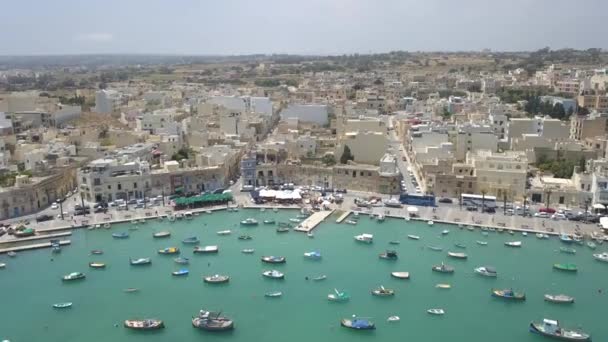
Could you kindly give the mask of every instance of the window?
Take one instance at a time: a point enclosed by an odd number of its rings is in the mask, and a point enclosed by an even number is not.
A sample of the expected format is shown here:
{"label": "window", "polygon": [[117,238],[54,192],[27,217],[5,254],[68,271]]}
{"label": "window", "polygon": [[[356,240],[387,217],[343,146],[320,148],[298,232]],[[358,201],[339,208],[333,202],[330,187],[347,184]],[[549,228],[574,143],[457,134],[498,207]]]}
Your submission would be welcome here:
{"label": "window", "polygon": [[364,172],[362,171],[360,171],[360,176],[364,176]]}
{"label": "window", "polygon": [[117,184],[117,189],[120,190],[122,190],[122,187],[120,183]]}
{"label": "window", "polygon": [[565,201],[564,196],[560,196],[559,199],[559,204],[564,204]]}
{"label": "window", "polygon": [[370,176],[371,178],[372,174],[371,172],[370,172],[368,172],[368,176]]}
{"label": "window", "polygon": [[468,184],[468,188],[471,189],[472,187],[472,182],[469,182]]}
{"label": "window", "polygon": [[134,189],[137,188],[137,182],[135,182],[134,181],[133,186]]}
{"label": "window", "polygon": [[109,185],[107,186],[108,190],[111,190],[111,185]]}
{"label": "window", "polygon": [[93,184],[93,185],[97,186],[101,184],[100,180],[99,178],[95,178]]}

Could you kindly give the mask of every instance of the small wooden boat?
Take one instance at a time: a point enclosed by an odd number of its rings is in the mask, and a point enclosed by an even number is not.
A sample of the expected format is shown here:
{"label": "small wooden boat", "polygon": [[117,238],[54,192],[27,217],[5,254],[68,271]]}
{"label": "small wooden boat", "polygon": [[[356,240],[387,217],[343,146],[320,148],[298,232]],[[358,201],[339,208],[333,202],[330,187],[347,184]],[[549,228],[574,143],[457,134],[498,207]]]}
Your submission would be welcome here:
{"label": "small wooden boat", "polygon": [[447,230],[443,230],[441,233],[442,235],[446,235],[449,234],[449,230],[445,229]]}
{"label": "small wooden boat", "polygon": [[574,239],[569,236],[570,235],[565,234],[561,234],[559,238],[561,242],[568,244],[570,244],[574,242]]}
{"label": "small wooden boat", "polygon": [[490,234],[486,231],[483,231],[481,232],[483,236],[487,236]]}
{"label": "small wooden boat", "polygon": [[252,237],[249,235],[241,235],[236,239],[241,240],[252,240]]}
{"label": "small wooden boat", "polygon": [[433,271],[441,273],[452,273],[454,272],[454,268],[443,263],[440,264],[442,265],[434,265],[432,268]]}
{"label": "small wooden boat", "polygon": [[560,247],[560,252],[568,254],[576,254],[576,249],[572,248],[564,247]]}
{"label": "small wooden boat", "polygon": [[441,289],[450,289],[451,287],[451,285],[450,284],[446,284],[440,283],[441,284],[436,284],[435,287]]}
{"label": "small wooden boat", "polygon": [[265,293],[264,297],[275,298],[283,296],[281,291],[276,291],[274,292],[269,292]]}
{"label": "small wooden boat", "polygon": [[383,253],[379,254],[379,257],[382,259],[390,260],[394,260],[398,259],[398,256],[396,251],[394,250],[387,250]]}
{"label": "small wooden boat", "polygon": [[305,252],[303,256],[309,259],[318,260],[322,258],[322,256],[320,252],[316,251],[313,251],[309,252]]}
{"label": "small wooden boat", "polygon": [[408,239],[417,240],[421,239],[420,238],[420,236],[409,234],[411,235],[407,235]]}
{"label": "small wooden boat", "polygon": [[123,290],[126,293],[132,293],[139,292],[139,289],[137,288],[127,288]]}
{"label": "small wooden boat", "polygon": [[439,246],[430,246],[430,245],[426,247],[429,249],[435,251],[443,251],[443,248]]}
{"label": "small wooden boat", "polygon": [[53,308],[60,309],[64,309],[72,307],[72,302],[66,302],[62,303],[57,303],[52,305]]}
{"label": "small wooden boat", "polygon": [[119,232],[115,233],[112,233],[112,237],[118,239],[124,239],[129,237],[129,233],[127,232]]}
{"label": "small wooden boat", "polygon": [[290,231],[291,230],[287,227],[278,227],[277,229],[276,227],[276,232],[279,233],[285,233]]}
{"label": "small wooden boat", "polygon": [[446,312],[442,309],[438,308],[432,308],[434,309],[429,309],[428,308],[427,313],[434,315],[444,315],[445,313]]}
{"label": "small wooden boat", "polygon": [[567,263],[557,263],[553,265],[554,268],[562,271],[573,272],[577,272],[577,267],[575,264]]}
{"label": "small wooden boat", "polygon": [[230,235],[231,234],[231,230],[221,230],[223,231],[219,231],[215,232],[218,233],[216,234],[222,236],[226,235]]}
{"label": "small wooden boat", "polygon": [[65,275],[62,278],[63,281],[72,281],[84,279],[87,276],[83,273],[79,272],[72,272],[72,273]]}
{"label": "small wooden boat", "polygon": [[454,244],[455,247],[463,249],[466,249],[466,245],[465,245],[461,243],[458,243]]}
{"label": "small wooden boat", "polygon": [[375,329],[375,324],[372,322],[366,319],[362,318],[357,318],[353,317],[352,319],[342,319],[341,322],[341,326],[345,327],[346,328],[357,330],[371,330]]}
{"label": "small wooden boat", "polygon": [[151,259],[149,258],[144,258],[132,259],[130,258],[129,260],[131,265],[136,265],[134,266],[143,265],[147,265],[151,264]]}
{"label": "small wooden boat", "polygon": [[262,273],[262,275],[268,278],[277,279],[284,279],[284,275],[282,272],[275,270],[267,270]]}
{"label": "small wooden boat", "polygon": [[247,254],[251,254],[255,252],[255,250],[253,249],[245,249],[241,250],[242,253]]}
{"label": "small wooden boat", "polygon": [[203,330],[216,332],[223,331],[228,331],[234,329],[234,322],[229,318],[221,315],[221,312],[212,312],[204,310],[200,310],[199,315],[191,320],[194,327]]}
{"label": "small wooden boat", "polygon": [[217,284],[221,283],[225,283],[229,282],[230,278],[229,276],[216,274],[215,275],[209,276],[204,277],[204,282],[208,283]]}
{"label": "small wooden boat", "polygon": [[124,325],[127,328],[135,330],[155,330],[159,329],[164,328],[164,324],[162,320],[152,319],[144,319],[142,320],[125,320]]}
{"label": "small wooden boat", "polygon": [[430,226],[433,226],[434,225],[434,221],[430,220],[428,222],[427,220],[427,224]]}
{"label": "small wooden boat", "polygon": [[570,303],[574,303],[574,298],[566,295],[564,294],[559,294],[555,295],[551,294],[545,294],[544,297],[545,301],[547,301],[555,303],[562,303],[566,304]]}
{"label": "small wooden boat", "polygon": [[505,242],[505,246],[510,247],[520,247],[522,246],[522,242],[520,241],[513,241],[509,242]]}
{"label": "small wooden boat", "polygon": [[345,220],[344,222],[351,225],[355,225],[359,222],[356,220]]}
{"label": "small wooden boat", "polygon": [[409,272],[391,272],[391,276],[392,276],[399,279],[409,279],[410,275]]}
{"label": "small wooden boat", "polygon": [[185,276],[189,274],[189,270],[187,269],[179,269],[181,270],[173,271],[172,274],[174,276]]}
{"label": "small wooden boat", "polygon": [[92,250],[91,253],[93,255],[102,255],[103,253],[103,251],[101,250]]}
{"label": "small wooden boat", "polygon": [[490,277],[497,277],[497,273],[495,268],[491,266],[481,266],[474,269],[474,272],[483,276]]}
{"label": "small wooden boat", "polygon": [[515,292],[511,289],[502,289],[504,290],[496,289],[492,289],[492,296],[506,299],[511,300],[522,300],[522,301],[526,299],[526,297],[524,293],[519,293]]}
{"label": "small wooden boat", "polygon": [[387,319],[388,322],[396,322],[400,321],[400,317],[395,315],[396,316],[389,316]]}
{"label": "small wooden boat", "polygon": [[327,295],[327,298],[329,301],[340,302],[348,301],[350,298],[349,294],[345,292],[339,291],[336,289],[334,289],[334,293],[331,293]]}
{"label": "small wooden boat", "polygon": [[97,269],[102,269],[106,267],[106,265],[105,263],[97,262],[91,262],[90,264],[89,262],[89,267]]}
{"label": "small wooden boat", "polygon": [[488,242],[484,241],[477,240],[476,243],[479,245],[485,246],[488,245]]}
{"label": "small wooden boat", "polygon": [[274,224],[277,222],[273,219],[266,219],[268,220],[264,220],[263,223],[268,225],[273,224]]}
{"label": "small wooden boat", "polygon": [[559,322],[555,320],[543,319],[542,323],[531,322],[529,328],[531,332],[539,334],[548,337],[560,340],[569,341],[591,341],[591,337],[590,334],[581,331],[575,330],[570,330],[560,327]]}
{"label": "small wooden boat", "polygon": [[597,246],[594,242],[590,241],[586,243],[588,244],[587,245],[590,249],[595,250]]}
{"label": "small wooden boat", "polygon": [[178,264],[189,264],[189,259],[184,257],[178,257],[174,259],[174,262]]}
{"label": "small wooden boat", "polygon": [[169,247],[162,249],[158,250],[158,254],[170,255],[175,254],[179,254],[180,252],[179,248],[175,247]]}
{"label": "small wooden boat", "polygon": [[210,246],[203,246],[205,247],[196,246],[193,251],[194,253],[201,254],[207,254],[218,253],[219,249],[219,247],[217,246],[212,246],[214,245]]}
{"label": "small wooden boat", "polygon": [[198,244],[200,241],[198,237],[194,236],[193,237],[189,237],[182,240],[182,243],[185,244]]}
{"label": "small wooden boat", "polygon": [[371,291],[372,294],[376,296],[384,297],[389,296],[393,296],[395,293],[395,291],[391,289],[387,289],[382,286],[380,286],[380,288],[375,289]]}
{"label": "small wooden boat", "polygon": [[400,241],[396,240],[392,240],[394,241],[389,241],[389,244],[392,245],[399,245],[400,243]]}
{"label": "small wooden boat", "polygon": [[258,225],[258,221],[256,219],[252,218],[248,218],[240,222],[241,225],[248,226],[253,226]]}
{"label": "small wooden boat", "polygon": [[261,256],[261,261],[267,263],[275,264],[280,263],[284,263],[286,262],[286,258],[281,256],[263,256],[262,258]]}
{"label": "small wooden boat", "polygon": [[463,253],[455,252],[448,252],[448,256],[452,257],[453,258],[462,259],[466,259],[468,258],[467,254]]}
{"label": "small wooden boat", "polygon": [[326,275],[318,275],[320,276],[313,277],[312,280],[315,281],[322,281],[328,278],[327,277]]}
{"label": "small wooden boat", "polygon": [[608,253],[595,253],[597,254],[593,254],[594,259],[604,262],[608,262]]}

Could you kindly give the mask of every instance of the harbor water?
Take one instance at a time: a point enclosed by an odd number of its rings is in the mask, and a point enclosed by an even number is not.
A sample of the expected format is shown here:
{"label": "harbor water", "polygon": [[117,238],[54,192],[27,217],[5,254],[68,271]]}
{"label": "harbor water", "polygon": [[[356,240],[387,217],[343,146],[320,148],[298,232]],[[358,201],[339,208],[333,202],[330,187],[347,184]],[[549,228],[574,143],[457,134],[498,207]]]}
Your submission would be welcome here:
{"label": "harbor water", "polygon": [[[111,229],[74,231],[71,244],[55,255],[49,250],[23,252],[14,258],[0,255],[0,262],[8,264],[0,273],[0,302],[3,308],[0,323],[0,340],[21,341],[240,341],[348,341],[379,340],[500,342],[545,340],[527,331],[529,323],[547,318],[558,319],[565,328],[579,328],[592,334],[594,341],[608,341],[608,326],[603,322],[608,300],[608,264],[594,260],[592,254],[607,251],[608,245],[601,245],[594,251],[583,245],[572,245],[577,254],[559,252],[563,245],[556,237],[544,241],[531,235],[491,232],[485,237],[480,230],[470,231],[452,226],[387,218],[383,223],[362,215],[357,225],[335,223],[335,214],[315,229],[313,239],[299,232],[276,233],[276,225],[263,225],[264,218],[285,222],[299,214],[295,210],[265,211],[250,209],[236,212],[220,211],[174,222],[150,220],[145,224],[114,224]],[[191,319],[201,308],[221,312],[235,321],[235,330],[223,333],[211,333],[192,328]],[[133,318],[156,318],[164,320],[166,329],[143,333],[123,328],[123,320]],[[340,319],[353,316],[368,317],[377,324],[375,331],[355,331],[340,327]],[[510,288],[526,294],[526,302],[509,302],[491,296],[491,288]],[[219,254],[192,254],[193,245],[182,245],[182,239],[198,235],[201,245],[219,245]],[[178,265],[173,260],[177,255],[159,255],[157,250],[171,246],[180,247],[182,257],[190,258],[190,265]],[[574,304],[552,304],[543,300],[545,293],[575,296]],[[335,289],[348,292],[351,297],[349,302],[328,302],[327,295]],[[214,274],[230,275],[228,284],[205,284],[202,277]],[[482,277],[472,270],[479,266],[494,266],[499,274],[496,278]],[[431,266],[442,262],[454,267],[454,275],[431,272]],[[395,290],[395,296],[385,298],[372,296],[370,291],[381,286]],[[286,264],[264,264],[259,259],[265,255],[286,256]],[[576,263],[579,272],[571,273],[553,269],[553,263]],[[285,273],[285,280],[266,279],[260,273],[271,268]],[[129,265],[129,258],[151,257],[152,265],[138,267]],[[86,280],[62,282],[61,277],[72,272],[85,272]],[[352,237],[364,233],[374,234],[373,244],[357,243]],[[398,260],[383,260],[377,256],[388,249],[397,250]],[[323,255],[321,260],[305,259],[302,253],[317,250]],[[410,280],[392,278],[390,273],[396,271],[410,272]],[[466,260],[448,258],[447,251],[468,253]],[[257,218],[259,226],[243,226],[238,223],[248,217]],[[155,239],[151,234],[163,230],[171,231],[171,238]],[[87,264],[92,261],[107,263],[106,269],[90,269]],[[189,268],[189,276],[175,277],[170,273],[181,268]],[[446,315],[434,316],[426,313],[429,308],[443,308]],[[503,243],[516,240],[524,242],[522,248],[508,248]],[[52,304],[73,301],[70,309],[53,309]],[[112,239],[112,232],[130,232],[128,239]],[[282,298],[266,298],[264,293],[282,290]],[[232,235],[219,236],[216,231],[231,229]],[[398,322],[388,322],[387,318],[395,314],[402,319]],[[240,234],[252,235],[252,240],[237,240]],[[435,288],[438,283],[451,284],[451,289]],[[255,248],[255,254],[242,254],[244,248]],[[93,249],[103,249],[104,255],[90,255]],[[312,281],[318,275],[328,275],[324,281]],[[425,246],[440,246],[444,251],[434,251]],[[407,239],[408,234],[419,235],[421,240]],[[138,292],[126,293],[125,288],[139,288]],[[477,240],[488,241],[486,246],[476,244]],[[388,245],[397,239],[401,244]]]}

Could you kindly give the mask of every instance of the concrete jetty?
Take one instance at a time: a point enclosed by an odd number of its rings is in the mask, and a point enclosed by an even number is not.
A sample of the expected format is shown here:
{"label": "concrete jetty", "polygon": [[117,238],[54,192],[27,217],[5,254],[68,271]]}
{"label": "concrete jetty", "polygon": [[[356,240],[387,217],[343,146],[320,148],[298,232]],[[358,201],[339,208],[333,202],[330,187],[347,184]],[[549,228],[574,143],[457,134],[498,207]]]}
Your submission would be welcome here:
{"label": "concrete jetty", "polygon": [[73,234],[70,230],[69,232],[58,233],[54,234],[49,234],[39,235],[23,238],[16,238],[4,240],[0,241],[0,245],[3,244],[9,244],[26,242],[47,239],[52,239],[69,236]]}
{"label": "concrete jetty", "polygon": [[[41,243],[21,246],[14,247],[2,249],[0,249],[0,254],[11,252],[16,252],[29,250],[45,248],[49,248],[52,246],[50,242],[43,242],[45,243]],[[71,240],[62,240],[58,242],[61,247],[62,246],[71,244]]]}
{"label": "concrete jetty", "polygon": [[303,221],[295,230],[298,231],[307,233],[312,231],[318,225],[329,216],[333,213],[333,210],[329,211],[320,211],[314,213]]}
{"label": "concrete jetty", "polygon": [[349,216],[352,212],[353,211],[346,211],[341,215],[340,216],[336,221],[336,223],[340,223]]}

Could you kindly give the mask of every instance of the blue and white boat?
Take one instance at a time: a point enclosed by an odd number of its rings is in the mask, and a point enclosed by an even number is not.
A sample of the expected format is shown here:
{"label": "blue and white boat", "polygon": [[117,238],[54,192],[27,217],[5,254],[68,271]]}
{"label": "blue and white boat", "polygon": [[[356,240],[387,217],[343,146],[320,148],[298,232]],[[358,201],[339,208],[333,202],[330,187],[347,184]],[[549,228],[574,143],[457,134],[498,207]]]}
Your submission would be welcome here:
{"label": "blue and white boat", "polygon": [[129,237],[129,233],[127,232],[118,232],[116,233],[112,233],[112,237],[115,238],[120,239],[124,239]]}
{"label": "blue and white boat", "polygon": [[132,259],[130,258],[129,260],[131,265],[147,265],[151,264],[151,259],[149,258],[144,258]]}
{"label": "blue and white boat", "polygon": [[311,259],[315,259],[317,260],[322,258],[321,253],[317,251],[313,251],[309,252],[305,252],[304,255],[307,258]]}
{"label": "blue and white boat", "polygon": [[341,320],[341,324],[342,326],[350,329],[359,330],[368,330],[375,329],[375,324],[367,319],[363,318],[358,318],[354,317],[351,319],[343,319]]}
{"label": "blue and white boat", "polygon": [[561,234],[560,237],[560,241],[564,243],[569,244],[573,243],[574,241],[571,237],[566,234]]}
{"label": "blue and white boat", "polygon": [[189,237],[182,240],[182,243],[185,244],[196,244],[200,242],[199,238],[195,236],[191,237]]}
{"label": "blue and white boat", "polygon": [[180,270],[172,272],[172,275],[175,276],[184,276],[189,274],[189,270],[187,269],[180,269]]}

